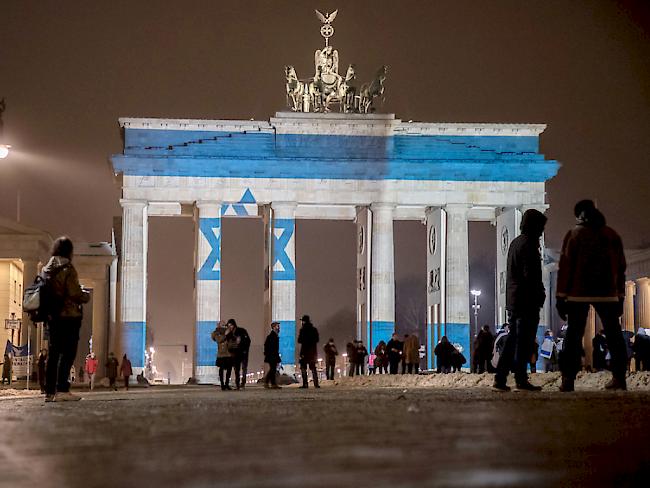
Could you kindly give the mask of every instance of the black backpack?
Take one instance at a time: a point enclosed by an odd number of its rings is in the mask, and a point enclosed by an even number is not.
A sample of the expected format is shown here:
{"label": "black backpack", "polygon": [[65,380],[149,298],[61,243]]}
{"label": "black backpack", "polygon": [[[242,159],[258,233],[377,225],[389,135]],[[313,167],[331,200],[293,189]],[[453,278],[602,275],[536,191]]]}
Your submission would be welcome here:
{"label": "black backpack", "polygon": [[33,284],[24,290],[23,305],[23,311],[28,314],[32,322],[48,322],[61,313],[63,306],[63,299],[58,295],[54,289],[53,282],[54,277],[61,271],[67,267],[67,265],[55,269],[52,273],[42,271],[36,277]]}

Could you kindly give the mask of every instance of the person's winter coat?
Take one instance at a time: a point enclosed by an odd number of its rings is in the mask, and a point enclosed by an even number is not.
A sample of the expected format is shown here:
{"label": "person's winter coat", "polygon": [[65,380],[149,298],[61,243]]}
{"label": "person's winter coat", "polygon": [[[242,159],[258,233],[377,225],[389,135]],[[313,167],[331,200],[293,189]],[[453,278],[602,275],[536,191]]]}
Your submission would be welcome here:
{"label": "person's winter coat", "polygon": [[357,364],[363,364],[368,354],[367,348],[361,344],[358,344],[356,348],[356,355],[355,359]]}
{"label": "person's winter coat", "polygon": [[336,357],[338,353],[337,349],[334,343],[332,343],[328,342],[324,347],[324,354],[325,352],[326,361],[330,363],[334,363],[336,361]]}
{"label": "person's winter coat", "polygon": [[478,333],[475,343],[475,348],[477,356],[480,361],[486,361],[491,359],[494,342],[494,337],[491,332],[483,329]]}
{"label": "person's winter coat", "polygon": [[376,357],[375,364],[376,367],[388,366],[389,363],[386,349],[386,345],[384,341],[380,341],[380,342],[375,348],[374,353]]}
{"label": "person's winter coat", "polygon": [[434,350],[434,353],[437,359],[437,363],[439,367],[445,367],[447,368],[452,366],[452,358],[453,354],[457,352],[454,346],[446,339],[440,341],[436,346]]}
{"label": "person's winter coat", "polygon": [[107,362],[105,366],[106,366],[106,369],[107,377],[112,378],[117,378],[119,365],[118,360],[114,357],[110,357]]}
{"label": "person's winter coat", "polygon": [[2,378],[7,378],[11,379],[12,375],[12,358],[6,355],[5,354],[4,359],[2,371]]}
{"label": "person's winter coat", "polygon": [[405,339],[403,347],[403,352],[406,364],[419,364],[420,359],[419,355],[419,351],[420,345],[419,340],[417,336],[412,334]]}
{"label": "person's winter coat", "polygon": [[128,358],[123,358],[122,363],[120,367],[120,375],[124,377],[129,376],[133,374],[131,362]]}
{"label": "person's winter coat", "polygon": [[279,343],[279,335],[273,330],[271,330],[266,339],[264,345],[264,362],[271,364],[276,364],[280,362]]}
{"label": "person's winter coat", "polygon": [[529,210],[524,213],[520,227],[522,233],[511,242],[508,252],[507,261],[506,300],[506,309],[511,312],[518,313],[533,311],[538,311],[543,306],[545,299],[545,292],[542,279],[542,266],[540,250],[540,239],[547,218],[540,212],[535,210]]}
{"label": "person's winter coat", "polygon": [[90,375],[96,373],[98,365],[98,361],[96,358],[88,357],[87,356],[85,363],[85,369],[86,373]]}
{"label": "person's winter coat", "polygon": [[586,302],[615,302],[623,299],[625,295],[625,280],[626,262],[621,239],[615,231],[606,225],[605,217],[596,208],[583,213],[574,229],[568,232],[564,239],[559,264],[556,293],[558,298],[569,301]]}
{"label": "person's winter coat", "polygon": [[226,340],[227,328],[221,325],[220,325],[212,332],[211,336],[212,340],[217,343],[217,357],[229,357],[228,344]]}
{"label": "person's winter coat", "polygon": [[395,339],[390,339],[386,346],[389,362],[399,362],[401,359],[403,348],[403,342]]}
{"label": "person's winter coat", "polygon": [[248,355],[251,341],[247,331],[241,327],[237,327],[231,332],[226,332],[226,340],[229,353],[231,357],[239,359]]}
{"label": "person's winter coat", "polygon": [[77,318],[82,317],[82,310],[81,305],[90,301],[90,294],[81,288],[76,270],[69,259],[58,256],[52,256],[48,262],[43,268],[42,273],[50,275],[54,295],[62,301],[60,308],[59,317],[66,318]]}
{"label": "person's winter coat", "polygon": [[317,345],[319,341],[319,336],[318,331],[314,325],[309,322],[305,322],[300,329],[298,340],[298,343],[301,344],[300,351],[300,359],[307,363],[315,362],[317,359]]}
{"label": "person's winter coat", "polygon": [[346,350],[348,361],[351,364],[356,364],[357,362],[356,355],[357,357],[357,349],[355,345],[353,343],[349,342],[346,346]]}

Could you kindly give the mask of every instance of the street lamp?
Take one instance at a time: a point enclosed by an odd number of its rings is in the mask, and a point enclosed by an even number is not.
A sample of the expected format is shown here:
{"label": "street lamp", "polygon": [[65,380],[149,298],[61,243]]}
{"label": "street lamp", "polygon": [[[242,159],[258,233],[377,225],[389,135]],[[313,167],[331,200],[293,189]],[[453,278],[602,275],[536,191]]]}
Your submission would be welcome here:
{"label": "street lamp", "polygon": [[2,159],[6,158],[9,154],[11,146],[6,144],[0,144],[0,159]]}

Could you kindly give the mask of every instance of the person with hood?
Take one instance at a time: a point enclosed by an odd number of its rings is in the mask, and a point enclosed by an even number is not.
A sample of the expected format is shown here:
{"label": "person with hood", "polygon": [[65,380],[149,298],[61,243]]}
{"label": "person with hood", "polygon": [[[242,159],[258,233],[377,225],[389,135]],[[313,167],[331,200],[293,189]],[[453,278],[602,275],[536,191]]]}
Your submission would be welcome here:
{"label": "person with hood", "polygon": [[604,388],[612,390],[626,390],[626,380],[627,354],[619,319],[622,314],[625,294],[625,279],[626,263],[622,241],[618,234],[606,224],[605,218],[591,200],[582,200],[575,205],[574,214],[578,223],[564,238],[559,264],[556,293],[556,307],[559,315],[563,320],[567,320],[567,328],[560,358],[560,368],[562,375],[561,392],[573,392],[575,378],[581,367],[582,341],[590,305],[592,305],[600,318],[606,336],[611,358],[612,379]]}
{"label": "person with hood", "polygon": [[407,369],[408,374],[418,374],[420,358],[419,353],[420,345],[418,337],[414,334],[405,336],[405,339],[403,349],[403,354]]}
{"label": "person with hood", "polygon": [[82,305],[90,301],[90,293],[80,286],[77,272],[72,263],[73,249],[73,243],[68,237],[62,236],[55,240],[52,247],[52,256],[41,272],[51,284],[52,295],[56,305],[47,324],[49,333],[48,350],[48,356],[46,368],[46,402],[73,401],[81,400],[79,396],[70,393],[69,375],[76,355],[82,318]]}
{"label": "person with hood", "polygon": [[317,355],[317,345],[319,341],[319,336],[317,328],[312,324],[308,315],[304,315],[301,319],[301,327],[298,338],[298,343],[301,344],[299,356],[299,362],[302,376],[303,384],[300,388],[308,388],[307,367],[311,370],[313,378],[314,387],[319,389],[318,375],[316,367]]}
{"label": "person with hood", "polygon": [[86,356],[85,365],[85,370],[88,376],[89,389],[92,390],[94,389],[94,383],[98,365],[98,361],[95,356],[94,351]]}
{"label": "person with hood", "polygon": [[454,346],[451,344],[446,336],[442,336],[441,341],[435,346],[434,353],[436,357],[437,373],[447,373],[451,372],[453,357],[457,352]]}
{"label": "person with hood", "polygon": [[324,347],[325,358],[326,372],[326,379],[330,380],[334,379],[335,366],[336,362],[336,357],[338,356],[338,352],[333,338],[330,338]]}
{"label": "person with hood", "polygon": [[280,361],[279,344],[279,340],[280,322],[271,322],[271,330],[266,339],[264,345],[264,362],[268,364],[269,369],[264,379],[264,387],[267,388],[277,389],[281,388],[277,384],[276,379],[277,367]]}
{"label": "person with hood", "polygon": [[540,355],[542,358],[543,369],[545,373],[555,371],[555,366],[557,362],[557,348],[556,343],[554,339],[552,330],[546,329],[544,339],[540,348]]}
{"label": "person with hood", "polygon": [[388,374],[388,359],[385,341],[381,340],[377,345],[374,350],[375,360],[375,367],[376,371],[380,374]]}
{"label": "person with hood", "polygon": [[229,383],[231,375],[232,363],[230,354],[228,350],[228,344],[226,339],[227,329],[223,322],[219,322],[211,335],[212,340],[217,343],[217,352],[216,365],[218,369],[221,390],[223,391],[231,389]]}
{"label": "person with hood", "polygon": [[399,340],[399,336],[395,331],[386,346],[387,353],[389,364],[389,370],[391,375],[398,374],[398,369],[402,354],[403,348],[403,343]]}
{"label": "person with hood", "polygon": [[235,319],[230,318],[227,323],[228,332],[226,334],[226,341],[228,345],[228,352],[230,353],[231,367],[234,371],[236,388],[238,390],[242,389],[241,373],[242,365],[244,368],[244,378],[243,385],[245,388],[245,378],[247,371],[248,357],[251,341],[246,329],[237,326]]}
{"label": "person with hood", "polygon": [[542,264],[540,250],[540,241],[547,219],[542,213],[534,209],[529,209],[523,215],[520,227],[521,233],[510,244],[507,257],[506,286],[506,310],[508,314],[509,333],[497,365],[493,388],[498,391],[506,392],[511,390],[506,384],[510,371],[514,372],[517,390],[540,391],[541,387],[532,385],[528,378],[527,367],[534,353],[536,333],[540,318],[540,312],[546,297],[542,279]]}
{"label": "person with hood", "polygon": [[106,373],[109,380],[109,387],[117,391],[116,383],[116,379],[118,375],[119,363],[113,352],[110,352],[108,360],[105,366],[106,368]]}
{"label": "person with hood", "polygon": [[124,386],[127,391],[129,388],[129,384],[130,376],[133,374],[131,361],[130,361],[125,353],[123,356],[122,362],[120,366],[120,374],[123,378],[124,382]]}

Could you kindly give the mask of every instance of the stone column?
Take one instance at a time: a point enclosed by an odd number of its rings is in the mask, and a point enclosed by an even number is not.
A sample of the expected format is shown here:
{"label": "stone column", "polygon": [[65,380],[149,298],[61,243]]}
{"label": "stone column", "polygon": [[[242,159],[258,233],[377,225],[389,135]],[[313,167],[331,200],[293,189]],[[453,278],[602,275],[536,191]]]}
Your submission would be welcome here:
{"label": "stone column", "polygon": [[382,203],[371,204],[372,218],[371,285],[371,344],[375,345],[383,339],[387,343],[395,329],[395,287],[394,264],[393,219],[394,205]]}
{"label": "stone column", "polygon": [[446,296],[446,309],[445,334],[450,342],[462,346],[462,351],[468,362],[464,367],[469,367],[471,359],[470,354],[470,327],[469,304],[469,274],[468,251],[468,222],[467,217],[468,205],[452,204],[446,206],[447,215]]}
{"label": "stone column", "polygon": [[95,357],[99,360],[97,378],[103,377],[108,354],[107,347],[108,343],[109,315],[109,310],[108,269],[106,269],[106,279],[93,280],[93,306],[92,310],[85,310],[84,313],[92,313],[92,346]]}
{"label": "stone column", "polygon": [[371,229],[371,217],[370,210],[366,207],[358,207],[355,221],[356,225],[357,241],[357,260],[356,277],[357,289],[356,293],[357,329],[356,337],[364,342],[370,351],[374,350],[377,342],[371,342],[370,319],[369,315],[370,293],[371,288],[369,272],[371,268],[371,248],[369,240]]}
{"label": "stone column", "polygon": [[143,370],[146,344],[146,313],[148,226],[147,209],[147,202],[139,201],[121,200],[123,211],[122,253],[121,260],[120,318],[121,324],[120,339],[122,352],[127,354],[131,361],[134,369],[134,375],[139,373]]}
{"label": "stone column", "polygon": [[636,279],[636,285],[638,309],[638,327],[646,328],[650,328],[650,278],[646,277]]}
{"label": "stone column", "polygon": [[634,281],[626,281],[625,286],[625,294],[624,307],[622,319],[622,329],[626,331],[635,332],[634,309],[634,300],[635,290],[636,286]]}
{"label": "stone column", "polygon": [[434,366],[434,349],[440,339],[442,323],[445,315],[446,273],[446,232],[447,216],[445,210],[428,207],[425,211],[425,221],[427,229],[426,239],[427,267],[427,336],[426,340],[427,362],[427,368],[431,370]]}
{"label": "stone column", "polygon": [[194,354],[195,358],[194,364],[195,368],[194,377],[201,383],[215,383],[219,380],[215,362],[217,351],[217,344],[212,340],[211,335],[220,320],[221,249],[221,202],[197,202],[196,223],[195,238],[196,236],[195,291],[196,321]]}
{"label": "stone column", "polygon": [[288,372],[292,372],[295,366],[296,349],[296,281],[295,258],[295,215],[296,203],[274,202],[272,206],[273,215],[272,224],[272,240],[271,291],[271,320],[280,322],[280,352],[283,365]]}

